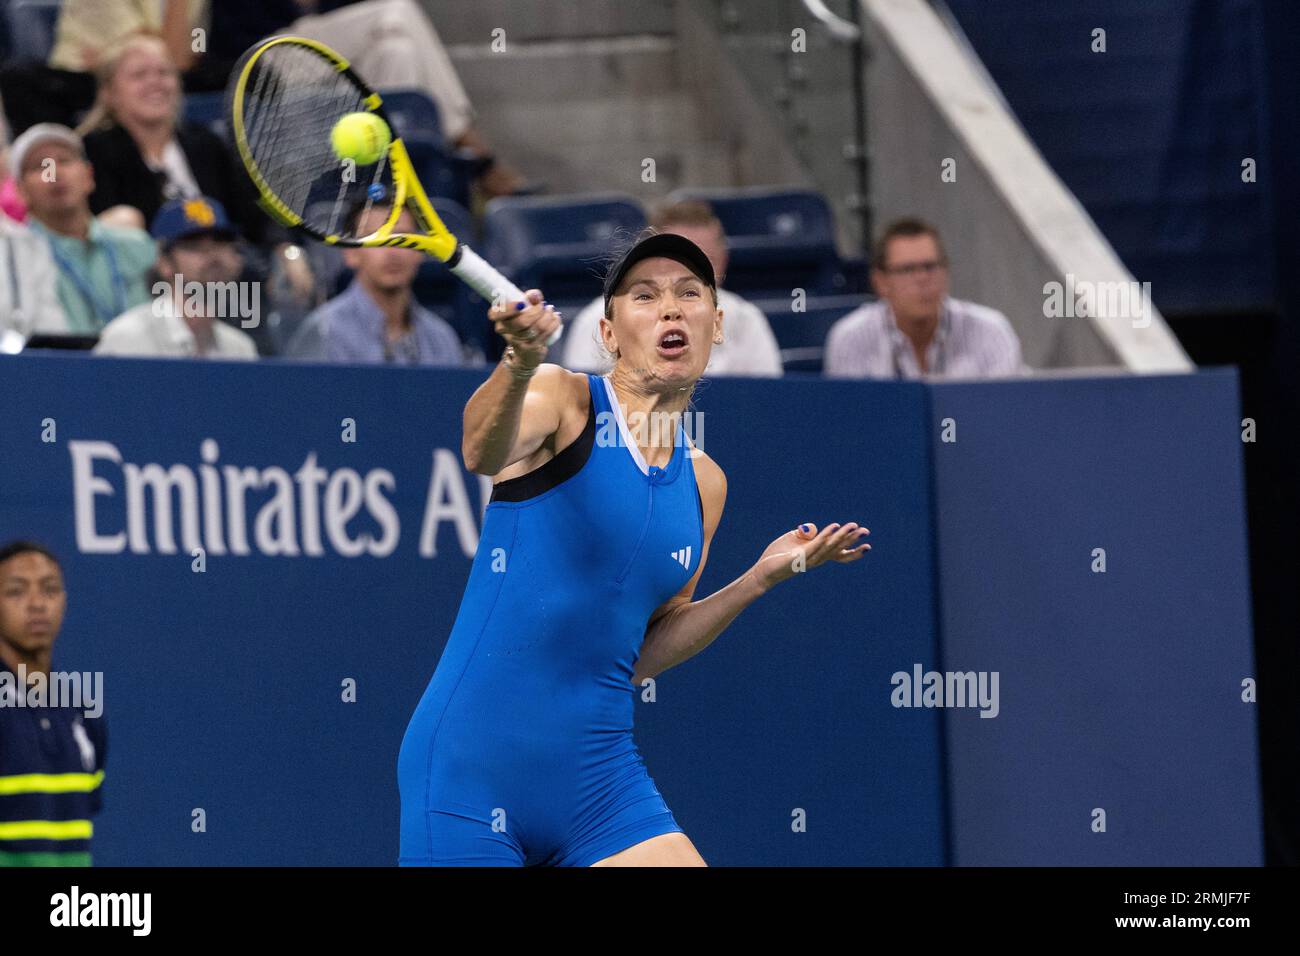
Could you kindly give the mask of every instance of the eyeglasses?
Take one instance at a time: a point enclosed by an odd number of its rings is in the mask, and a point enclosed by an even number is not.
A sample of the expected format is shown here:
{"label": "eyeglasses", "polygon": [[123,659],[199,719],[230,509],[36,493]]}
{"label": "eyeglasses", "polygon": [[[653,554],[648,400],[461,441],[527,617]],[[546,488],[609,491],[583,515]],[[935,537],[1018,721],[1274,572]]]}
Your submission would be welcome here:
{"label": "eyeglasses", "polygon": [[946,260],[939,259],[886,268],[882,267],[879,271],[889,275],[908,276],[923,274],[927,276],[946,267]]}

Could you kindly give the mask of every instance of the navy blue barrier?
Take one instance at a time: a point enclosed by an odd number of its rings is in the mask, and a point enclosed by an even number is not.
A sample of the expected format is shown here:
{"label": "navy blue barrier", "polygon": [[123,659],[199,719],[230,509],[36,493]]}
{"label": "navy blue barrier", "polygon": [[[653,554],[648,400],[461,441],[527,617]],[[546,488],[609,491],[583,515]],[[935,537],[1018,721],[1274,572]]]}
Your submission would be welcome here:
{"label": "navy blue barrier", "polygon": [[934,444],[944,665],[939,670],[999,671],[1002,712],[994,719],[952,710],[947,729],[954,863],[996,865],[1258,865],[1263,861],[1255,704],[1242,701],[1243,681],[1255,679],[1244,515],[1241,428],[1235,372],[1218,370],[1195,375],[943,385],[931,389],[931,430],[938,436],[950,419],[958,440]]}
{"label": "navy blue barrier", "polygon": [[[696,596],[704,597],[741,575],[773,538],[800,521],[864,521],[875,549],[855,565],[824,567],[785,583],[741,614],[708,650],[658,678],[654,702],[637,703],[637,738],[652,776],[682,825],[710,864],[935,864],[1029,857],[1044,834],[1059,836],[1056,862],[1259,862],[1253,710],[1229,692],[1250,661],[1238,448],[1216,425],[1236,416],[1235,379],[1223,374],[1110,382],[1069,381],[931,388],[913,383],[715,379],[695,394],[705,427],[695,440],[728,471],[729,501]],[[0,420],[0,538],[35,536],[63,556],[70,602],[54,668],[104,671],[110,761],[93,850],[98,864],[393,864],[397,848],[396,754],[406,724],[450,631],[476,543],[489,480],[465,472],[459,458],[462,408],[484,372],[25,356],[0,358],[7,412]],[[1073,555],[1076,541],[1060,539],[1049,497],[987,497],[1015,474],[1046,488],[1059,483],[1115,550],[1108,575],[1038,580],[1019,561],[1040,542]],[[933,707],[899,707],[893,676],[913,668],[1001,669],[1005,693],[997,719]],[[196,507],[157,528],[158,507],[126,507],[125,464],[193,477]],[[1145,526],[1106,482],[1079,478],[1077,459],[1137,476],[1147,500],[1173,483],[1188,509],[1157,501]],[[1034,425],[1008,446],[1000,435],[1021,414],[1074,423],[1063,432]],[[939,444],[930,422],[942,414],[959,419],[959,445]],[[1144,735],[1124,720],[1178,722],[1179,738]],[[1048,635],[1033,610],[1062,599],[1068,608]],[[1158,410],[1169,432],[1150,456],[1143,445]],[[1090,834],[1087,812],[1109,807],[1110,832]],[[206,571],[194,572],[187,535],[206,544]],[[1195,589],[1209,577],[1220,600],[1212,613]],[[1090,616],[1083,600],[1101,587],[1108,606]],[[1124,583],[1136,567],[1158,601]],[[236,520],[238,478],[248,480],[243,521]],[[1107,640],[1092,667],[1080,647]],[[356,442],[342,441],[343,419],[355,422]],[[1174,790],[1194,809],[1170,810]],[[346,681],[356,681],[356,702],[343,701]],[[970,583],[984,576],[989,601]],[[1050,723],[1057,738],[1028,730]],[[1017,806],[1043,797],[1057,806]]]}

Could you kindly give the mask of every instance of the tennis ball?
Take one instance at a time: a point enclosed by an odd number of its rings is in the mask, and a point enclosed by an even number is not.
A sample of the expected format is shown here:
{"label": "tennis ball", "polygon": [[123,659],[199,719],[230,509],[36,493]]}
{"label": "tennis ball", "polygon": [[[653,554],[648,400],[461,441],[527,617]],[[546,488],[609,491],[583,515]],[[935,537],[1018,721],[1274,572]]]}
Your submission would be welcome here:
{"label": "tennis ball", "polygon": [[343,116],[334,126],[331,132],[331,144],[336,155],[343,160],[352,160],[362,165],[369,165],[377,162],[387,149],[391,141],[391,133],[386,122],[376,114],[365,112],[355,112]]}

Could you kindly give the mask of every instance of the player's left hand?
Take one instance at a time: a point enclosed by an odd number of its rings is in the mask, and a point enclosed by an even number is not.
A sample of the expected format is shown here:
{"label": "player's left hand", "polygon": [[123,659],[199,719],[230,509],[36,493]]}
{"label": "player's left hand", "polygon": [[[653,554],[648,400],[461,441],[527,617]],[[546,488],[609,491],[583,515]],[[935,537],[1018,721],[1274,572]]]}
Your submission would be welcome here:
{"label": "player's left hand", "polygon": [[866,543],[850,548],[851,543],[870,533],[868,529],[852,522],[842,525],[832,524],[818,532],[816,526],[810,523],[803,524],[772,542],[756,562],[754,569],[760,583],[768,589],[800,572],[820,565],[830,559],[845,564],[858,560],[871,546]]}

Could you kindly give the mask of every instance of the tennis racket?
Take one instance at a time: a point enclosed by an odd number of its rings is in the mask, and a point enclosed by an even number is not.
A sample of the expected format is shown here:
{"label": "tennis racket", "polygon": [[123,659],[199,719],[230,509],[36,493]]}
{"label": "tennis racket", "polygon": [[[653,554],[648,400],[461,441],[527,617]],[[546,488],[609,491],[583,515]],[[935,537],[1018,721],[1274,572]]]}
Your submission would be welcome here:
{"label": "tennis racket", "polygon": [[[523,292],[452,233],[439,218],[417,176],[404,143],[384,111],[380,95],[366,85],[340,54],[315,40],[293,36],[276,36],[257,43],[244,54],[232,73],[227,92],[227,113],[236,150],[258,193],[259,204],[275,221],[328,244],[347,247],[398,247],[419,249],[446,264],[450,271],[490,303],[526,301]],[[391,142],[376,161],[366,164],[338,157],[331,144],[331,134],[340,119],[357,112],[371,112],[383,120],[392,134]],[[351,224],[368,220],[365,212],[373,205],[392,206],[387,220],[371,234],[359,235]],[[403,233],[393,231],[404,209],[411,213],[421,233]],[[549,346],[559,339],[563,328],[558,326],[547,341]]]}

